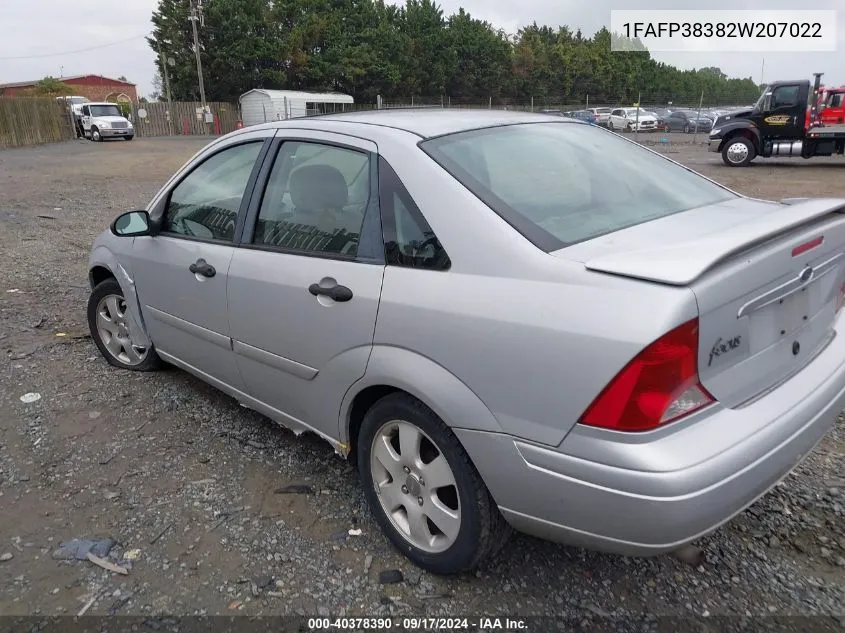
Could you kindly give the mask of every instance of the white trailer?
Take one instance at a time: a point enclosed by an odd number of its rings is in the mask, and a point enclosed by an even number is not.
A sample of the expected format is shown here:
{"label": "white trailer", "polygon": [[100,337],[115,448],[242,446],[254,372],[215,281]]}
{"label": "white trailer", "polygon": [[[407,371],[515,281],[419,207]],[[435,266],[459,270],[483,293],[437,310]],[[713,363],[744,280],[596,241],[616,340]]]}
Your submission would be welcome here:
{"label": "white trailer", "polygon": [[239,100],[242,120],[245,127],[267,122],[347,110],[354,104],[354,98],[348,95],[337,93],[316,93],[282,90],[253,89],[243,94]]}

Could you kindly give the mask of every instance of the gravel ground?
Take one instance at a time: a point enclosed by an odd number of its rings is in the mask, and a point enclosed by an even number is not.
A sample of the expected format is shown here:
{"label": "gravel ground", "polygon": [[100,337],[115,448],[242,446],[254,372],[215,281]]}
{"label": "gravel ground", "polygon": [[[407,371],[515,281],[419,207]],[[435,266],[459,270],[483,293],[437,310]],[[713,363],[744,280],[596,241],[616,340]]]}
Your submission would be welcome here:
{"label": "gravel ground", "polygon": [[[92,144],[85,141],[0,152],[0,345],[3,356],[0,392],[0,614],[35,615],[75,614],[87,605],[89,614],[158,615],[228,614],[389,615],[556,615],[589,627],[608,615],[626,617],[645,613],[678,616],[824,616],[797,624],[797,630],[845,622],[845,424],[841,421],[805,463],[769,495],[714,534],[697,543],[704,560],[692,565],[672,557],[634,559],[603,555],[515,535],[503,555],[475,574],[443,579],[419,571],[393,550],[367,514],[353,469],[318,438],[291,434],[181,371],[142,375],[119,371],[105,364],[88,336],[84,309],[88,292],[86,265],[91,240],[121,211],[144,205],[169,175],[208,140],[195,137]],[[669,143],[656,143],[667,155],[743,193],[766,198],[845,195],[845,160],[763,162],[747,169],[730,169],[684,135],[672,135]],[[128,568],[126,576],[109,572],[87,561],[56,560],[53,553],[63,541],[86,537],[109,537],[116,542],[109,559]],[[399,569],[403,582],[380,585],[379,574]],[[275,491],[291,483],[309,487],[303,494],[280,494]],[[42,398],[24,404],[20,396],[32,392]]]}

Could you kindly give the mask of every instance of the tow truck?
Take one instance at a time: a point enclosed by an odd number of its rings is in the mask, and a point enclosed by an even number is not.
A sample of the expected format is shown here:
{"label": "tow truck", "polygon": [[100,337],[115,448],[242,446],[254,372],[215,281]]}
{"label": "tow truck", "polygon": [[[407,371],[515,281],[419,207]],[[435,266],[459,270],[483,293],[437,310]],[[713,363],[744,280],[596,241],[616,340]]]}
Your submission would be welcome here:
{"label": "tow truck", "polygon": [[845,124],[845,86],[833,88],[823,88],[820,96],[821,100],[820,109],[820,118],[822,123],[832,125]]}
{"label": "tow truck", "polygon": [[720,153],[725,164],[732,167],[748,166],[756,157],[801,157],[806,159],[845,153],[845,124],[829,122],[837,118],[821,117],[819,112],[826,109],[820,101],[822,73],[815,73],[813,85],[807,80],[779,81],[766,86],[753,108],[729,113],[717,118],[709,135],[708,147],[710,151]]}

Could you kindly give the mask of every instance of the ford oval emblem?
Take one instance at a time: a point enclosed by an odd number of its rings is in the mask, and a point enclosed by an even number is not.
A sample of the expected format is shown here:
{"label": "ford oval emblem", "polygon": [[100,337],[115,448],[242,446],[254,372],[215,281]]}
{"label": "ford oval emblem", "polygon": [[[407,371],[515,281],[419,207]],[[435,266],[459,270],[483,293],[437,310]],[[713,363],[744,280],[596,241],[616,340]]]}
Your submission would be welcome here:
{"label": "ford oval emblem", "polygon": [[813,277],[814,271],[812,267],[806,267],[800,275],[800,280],[803,282],[807,282]]}

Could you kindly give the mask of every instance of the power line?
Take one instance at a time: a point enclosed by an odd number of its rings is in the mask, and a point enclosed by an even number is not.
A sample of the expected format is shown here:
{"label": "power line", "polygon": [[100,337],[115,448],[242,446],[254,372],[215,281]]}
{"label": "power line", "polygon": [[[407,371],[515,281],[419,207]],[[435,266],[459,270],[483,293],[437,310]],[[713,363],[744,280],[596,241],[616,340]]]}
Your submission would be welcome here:
{"label": "power line", "polygon": [[136,40],[145,38],[150,34],[144,34],[118,41],[77,50],[46,54],[38,55],[12,56],[0,56],[0,60],[11,60],[34,59],[54,57],[74,54],[86,52],[100,49]]}

